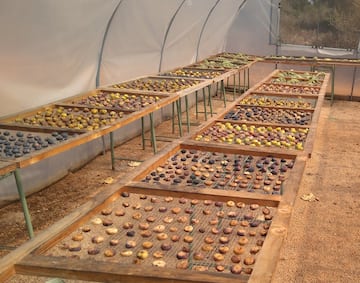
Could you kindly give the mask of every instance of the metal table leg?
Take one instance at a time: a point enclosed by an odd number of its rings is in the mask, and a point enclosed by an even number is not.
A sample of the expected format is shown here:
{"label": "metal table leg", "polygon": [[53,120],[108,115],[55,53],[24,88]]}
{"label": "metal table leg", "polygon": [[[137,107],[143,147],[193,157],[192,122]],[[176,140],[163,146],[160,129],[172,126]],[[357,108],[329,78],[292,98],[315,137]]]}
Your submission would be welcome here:
{"label": "metal table leg", "polygon": [[22,206],[24,215],[25,221],[29,236],[31,239],[34,238],[33,226],[32,226],[30,213],[29,212],[26,200],[25,193],[24,193],[21,179],[19,171],[19,169],[17,169],[14,171],[14,175],[17,187],[18,192]]}
{"label": "metal table leg", "polygon": [[331,87],[331,105],[333,105],[335,92],[335,63],[332,67],[332,72]]}
{"label": "metal table leg", "polygon": [[186,114],[187,130],[189,134],[190,131],[190,122],[189,111],[188,96],[185,96],[185,104],[186,110]]}
{"label": "metal table leg", "polygon": [[224,107],[226,107],[226,93],[224,81],[225,80],[221,80],[221,90],[223,97]]}
{"label": "metal table leg", "polygon": [[142,147],[144,151],[145,148],[145,128],[144,117],[141,117],[141,129],[142,143]]}
{"label": "metal table leg", "polygon": [[[235,100],[236,92],[236,74],[234,74],[233,77],[234,77],[233,88],[233,100]],[[239,79],[240,80],[240,76]],[[239,82],[240,85],[240,81]]]}
{"label": "metal table leg", "polygon": [[152,145],[153,147],[153,151],[155,155],[157,152],[156,136],[155,132],[155,128],[153,118],[153,113],[151,113],[149,114],[150,122],[151,138]]}
{"label": "metal table leg", "polygon": [[208,89],[208,99],[210,110],[211,117],[213,116],[213,112],[212,101],[211,91],[211,87],[209,84]]}
{"label": "metal table leg", "polygon": [[181,102],[181,98],[179,98],[176,102],[177,114],[178,118],[179,134],[181,138],[183,136],[182,127],[182,119]]}
{"label": "metal table leg", "polygon": [[354,100],[353,99],[353,94],[355,82],[356,79],[357,67],[354,67],[352,82],[352,84],[350,96],[350,101]]}
{"label": "metal table leg", "polygon": [[205,121],[207,121],[207,116],[206,101],[206,97],[205,88],[202,89],[203,95],[203,101],[204,109]]}
{"label": "metal table leg", "polygon": [[250,69],[248,68],[246,68],[247,72],[247,81],[246,92],[250,87]]}
{"label": "metal table leg", "polygon": [[172,131],[173,135],[175,131],[175,104],[176,103],[172,102]]}
{"label": "metal table leg", "polygon": [[105,155],[106,151],[105,136],[103,136],[101,137],[102,141],[103,150],[102,155]]}
{"label": "metal table leg", "polygon": [[115,160],[114,145],[114,141],[113,132],[110,132],[110,146],[111,158],[111,162],[112,170],[115,170]]}
{"label": "metal table leg", "polygon": [[196,116],[197,121],[198,119],[198,112],[199,114],[198,107],[198,92],[196,89],[195,94],[195,102]]}

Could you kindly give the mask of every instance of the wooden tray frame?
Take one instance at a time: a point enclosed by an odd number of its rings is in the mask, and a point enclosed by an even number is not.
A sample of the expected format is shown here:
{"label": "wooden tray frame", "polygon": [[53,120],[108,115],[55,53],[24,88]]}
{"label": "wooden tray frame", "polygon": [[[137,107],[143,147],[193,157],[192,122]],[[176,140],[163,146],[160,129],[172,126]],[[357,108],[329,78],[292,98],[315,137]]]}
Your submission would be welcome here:
{"label": "wooden tray frame", "polygon": [[283,56],[266,56],[263,58],[263,62],[268,63],[282,64],[305,65],[313,65],[311,66],[320,65],[328,65],[347,66],[351,66],[355,67],[360,66],[360,59],[350,59],[328,58],[322,58],[308,57],[284,56],[284,58],[281,57]]}
{"label": "wooden tray frame", "polygon": [[[160,93],[158,94],[153,94],[155,93],[150,94],[136,93],[128,93],[124,91],[115,91],[112,89],[100,88],[95,90],[63,100],[60,102],[56,103],[56,105],[61,106],[76,107],[80,108],[83,107],[90,108],[103,109],[116,111],[131,112],[129,113],[141,111],[146,108],[154,105],[161,102],[161,100],[169,98],[169,95]],[[138,109],[127,109],[119,107],[105,107],[88,104],[80,104],[75,102],[77,102],[82,99],[83,99],[103,93],[101,92],[109,93],[116,92],[116,93],[133,95],[138,96],[158,97],[161,98],[157,102],[150,104],[145,107]]]}
{"label": "wooden tray frame", "polygon": [[[132,93],[137,94],[135,93],[148,94],[153,94],[151,95],[161,94],[180,97],[185,96],[212,84],[213,83],[211,79],[203,79],[178,77],[164,76],[155,75],[153,76],[143,76],[132,79],[131,80],[118,83],[115,83],[105,87],[103,88],[105,89],[113,91]],[[143,79],[166,80],[185,79],[191,81],[199,81],[199,83],[193,86],[191,86],[185,89],[177,91],[178,92],[160,92],[149,90],[140,90],[134,89],[118,88],[114,87],[115,85],[123,83],[131,82],[137,80],[141,80]]]}
{"label": "wooden tray frame", "polygon": [[280,152],[272,153],[264,151],[260,151],[252,147],[246,148],[234,147],[230,145],[212,144],[196,142],[189,140],[184,140],[180,145],[169,150],[164,154],[160,155],[155,159],[153,159],[152,164],[142,171],[138,171],[137,175],[133,177],[133,180],[129,183],[132,186],[157,190],[158,189],[164,189],[176,191],[178,187],[183,187],[182,191],[188,191],[212,195],[223,195],[223,192],[230,192],[234,195],[240,194],[250,200],[266,200],[271,202],[280,200],[280,195],[272,195],[253,192],[222,190],[223,189],[201,188],[193,188],[189,186],[182,186],[166,184],[151,184],[142,182],[141,180],[152,171],[162,164],[178,151],[182,149],[192,150],[191,149],[208,152],[216,152],[228,154],[235,154],[262,157],[270,155],[279,158],[290,159],[294,161],[295,165],[291,172],[296,169],[296,163],[299,156],[290,152],[278,153]]}
{"label": "wooden tray frame", "polygon": [[0,160],[0,177],[10,173],[14,171],[15,171],[16,167],[16,163],[15,162],[7,161]]}
{"label": "wooden tray frame", "polygon": [[[74,279],[108,281],[125,280],[129,282],[161,282],[233,282],[236,278],[240,282],[246,282],[236,275],[228,274],[218,274],[203,272],[176,270],[165,270],[154,268],[142,268],[140,273],[138,266],[123,266],[116,264],[101,264],[94,262],[74,260],[67,258],[57,258],[41,255],[42,251],[53,245],[60,239],[71,232],[78,226],[109,203],[115,200],[121,191],[130,189],[134,192],[145,194],[149,193],[153,194],[170,195],[181,197],[202,198],[224,201],[231,199],[238,199],[250,203],[255,201],[260,204],[277,207],[277,212],[272,222],[271,227],[251,276],[248,282],[270,282],[280,253],[281,246],[286,234],[292,208],[305,165],[305,159],[301,157],[296,157],[296,161],[290,177],[286,182],[287,187],[283,196],[264,196],[260,197],[255,194],[248,195],[241,192],[216,191],[216,190],[197,192],[191,192],[185,191],[181,188],[174,189],[160,188],[155,187],[150,189],[145,186],[130,182],[115,185],[100,197],[85,206],[88,210],[81,209],[74,215],[68,216],[72,219],[64,220],[56,225],[55,229],[51,229],[46,233],[42,233],[35,244],[22,247],[26,252],[17,251],[14,270],[8,269],[7,274],[15,271],[21,274],[30,275],[55,276]],[[170,150],[178,149],[182,145],[178,143],[165,149],[162,153],[166,157]],[[154,163],[154,159],[159,159],[158,155],[145,162],[144,167]],[[139,172],[133,172],[129,178],[133,178]],[[192,147],[186,143],[185,147]]]}
{"label": "wooden tray frame", "polygon": [[[315,109],[316,108],[293,108],[289,107],[273,106],[255,106],[249,105],[237,104],[237,105],[231,108],[227,111],[218,116],[218,119],[224,121],[233,122],[231,121],[236,121],[240,123],[251,123],[250,121],[242,120],[238,120],[224,119],[224,116],[230,111],[235,110],[239,107],[243,108],[250,107],[255,107],[263,109],[273,109],[284,110],[297,111],[311,112],[312,116],[313,116]],[[281,125],[295,126],[298,124],[292,124],[288,123],[290,124],[283,124]],[[312,120],[311,118],[310,124],[304,126],[310,126],[312,122]],[[256,122],[256,121],[253,123],[261,124],[261,122]]]}
{"label": "wooden tray frame", "polygon": [[[309,97],[305,96],[300,96],[290,95],[286,93],[282,95],[277,93],[271,93],[254,91],[245,94],[238,100],[236,105],[253,106],[255,105],[250,104],[242,104],[240,103],[243,99],[248,98],[252,96],[267,97],[272,97],[282,99],[286,99],[288,98],[292,100],[302,99],[307,100],[305,99],[314,100],[314,104],[312,108],[308,108],[315,110],[319,96],[313,96]],[[272,106],[275,108],[280,107],[278,108],[283,108],[283,106]],[[301,108],[297,108],[285,107],[290,109],[290,108],[295,110]],[[269,106],[261,106],[264,107],[271,107]],[[305,109],[309,109],[307,108],[302,108]]]}
{"label": "wooden tray frame", "polygon": [[224,146],[228,146],[236,148],[241,148],[250,150],[253,149],[260,152],[265,152],[268,154],[281,154],[288,153],[296,155],[300,155],[305,154],[310,155],[314,141],[309,137],[314,136],[309,134],[314,130],[312,124],[304,126],[300,125],[279,124],[273,123],[247,122],[228,120],[221,120],[216,118],[214,121],[213,119],[203,127],[192,134],[189,138],[194,141],[197,135],[199,135],[206,130],[218,122],[225,123],[229,122],[233,124],[237,124],[240,125],[244,124],[250,126],[250,125],[259,126],[283,127],[300,129],[301,128],[308,128],[309,130],[302,150],[289,149],[268,147],[255,147],[246,145],[238,144],[234,144],[218,143],[214,141],[205,142],[201,141],[195,141],[204,144],[220,144]]}
{"label": "wooden tray frame", "polygon": [[210,80],[214,83],[224,80],[238,73],[238,69],[208,69],[196,68],[188,67],[184,67],[182,68],[178,68],[162,73],[164,74],[159,74],[159,76],[169,77],[182,78],[190,78],[192,77],[180,76],[171,76],[170,74],[166,75],[166,73],[167,73],[179,70],[187,70],[203,72],[221,72],[221,75],[216,76],[212,78],[194,78],[192,79]]}

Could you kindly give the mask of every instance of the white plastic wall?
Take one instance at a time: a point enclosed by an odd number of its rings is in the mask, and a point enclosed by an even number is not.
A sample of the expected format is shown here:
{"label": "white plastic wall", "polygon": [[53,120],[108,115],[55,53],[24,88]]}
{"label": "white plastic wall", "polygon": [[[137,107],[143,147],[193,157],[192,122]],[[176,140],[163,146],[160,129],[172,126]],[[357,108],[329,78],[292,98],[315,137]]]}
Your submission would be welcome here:
{"label": "white plastic wall", "polygon": [[0,116],[14,113],[58,100],[84,91],[95,87],[95,80],[99,50],[106,25],[106,21],[117,1],[113,0],[104,1],[100,0],[53,1],[43,0],[30,1],[12,0],[1,0],[0,5],[0,34],[1,38],[0,51]]}
{"label": "white plastic wall", "polygon": [[[103,86],[137,77],[156,73],[192,63],[199,58],[223,51],[226,34],[243,0],[82,0],[50,1],[46,0],[1,0],[0,5],[0,118],[34,108],[93,89],[97,86]],[[26,194],[35,191],[66,175],[68,171],[77,168],[101,152],[103,143],[99,139],[21,170]],[[12,176],[0,181],[0,202],[17,197],[16,187]],[[124,141],[139,133],[141,124],[135,122],[115,132],[116,142]],[[157,122],[169,115],[169,108],[154,114]],[[76,159],[71,158],[76,155]]]}

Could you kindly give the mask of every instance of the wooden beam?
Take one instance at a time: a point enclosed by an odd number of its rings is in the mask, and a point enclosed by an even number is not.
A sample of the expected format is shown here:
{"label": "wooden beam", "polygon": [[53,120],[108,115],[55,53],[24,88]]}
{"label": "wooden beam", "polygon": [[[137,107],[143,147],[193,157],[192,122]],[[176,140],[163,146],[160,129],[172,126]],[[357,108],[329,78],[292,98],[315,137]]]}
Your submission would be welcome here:
{"label": "wooden beam", "polygon": [[35,256],[29,255],[15,265],[16,273],[27,275],[47,276],[80,280],[104,282],[151,283],[163,282],[186,283],[192,282],[213,283],[224,282],[222,283],[246,282],[248,277],[239,275],[227,274],[220,274],[194,271],[166,268],[154,268],[137,265],[126,265],[119,263],[113,263],[109,262],[105,263],[86,259],[80,260],[68,258],[40,256]]}

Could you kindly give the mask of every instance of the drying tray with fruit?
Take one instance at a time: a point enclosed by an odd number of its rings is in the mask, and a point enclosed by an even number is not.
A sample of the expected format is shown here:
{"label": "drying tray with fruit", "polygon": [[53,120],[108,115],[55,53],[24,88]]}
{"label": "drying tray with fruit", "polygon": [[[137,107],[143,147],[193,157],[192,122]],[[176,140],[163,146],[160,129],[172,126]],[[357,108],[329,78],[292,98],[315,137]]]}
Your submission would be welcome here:
{"label": "drying tray with fruit", "polygon": [[70,105],[78,107],[90,107],[103,108],[107,110],[117,110],[127,112],[132,112],[139,111],[143,109],[148,108],[156,105],[158,108],[165,100],[169,99],[169,95],[159,94],[126,93],[126,92],[117,91],[104,89],[96,89],[96,90],[67,99],[62,101],[62,104]]}
{"label": "drying tray with fruit", "polygon": [[222,52],[224,53],[220,53],[210,57],[213,58],[225,58],[241,60],[245,60],[249,62],[252,61],[259,61],[263,60],[262,57],[254,56],[255,55],[250,55],[242,53],[238,53]]}
{"label": "drying tray with fruit", "polygon": [[270,78],[266,83],[277,84],[289,85],[306,86],[312,87],[317,86],[321,86],[326,79],[326,74],[323,72],[309,72],[289,71],[285,71],[283,70],[278,72]]}
{"label": "drying tray with fruit", "polygon": [[316,96],[320,94],[322,90],[320,86],[307,86],[291,85],[287,84],[271,83],[263,83],[253,91],[255,92],[267,94],[270,93],[281,94],[285,94],[289,95],[306,97],[307,96]]}
{"label": "drying tray with fruit", "polygon": [[200,130],[192,136],[192,140],[210,143],[214,143],[228,145],[252,147],[269,150],[274,149],[276,150],[273,152],[285,152],[289,151],[308,152],[309,147],[305,147],[308,142],[310,147],[310,141],[307,141],[307,137],[310,129],[308,126],[292,125],[287,125],[268,123],[243,122],[222,120],[215,120]]}
{"label": "drying tray with fruit", "polygon": [[244,105],[239,104],[233,107],[228,111],[219,117],[221,119],[231,121],[251,122],[264,123],[271,123],[287,125],[310,125],[312,121],[313,111],[315,110],[306,108],[296,108],[298,109],[291,108],[269,107],[260,106]]}
{"label": "drying tray with fruit", "polygon": [[6,125],[0,125],[0,160],[17,160],[21,158],[29,156],[30,157],[35,154],[42,152],[51,148],[59,146],[60,144],[73,139],[77,137],[81,132],[74,132],[62,130],[63,131],[55,131],[44,129],[41,131],[35,131],[31,128],[19,128],[15,127],[13,128]]}
{"label": "drying tray with fruit", "polygon": [[169,187],[173,189],[182,188],[190,192],[199,191],[228,191],[241,192],[246,194],[273,195],[282,195],[286,187],[286,182],[294,167],[296,170],[296,156],[289,154],[269,154],[262,152],[242,150],[238,148],[229,148],[213,145],[208,145],[196,147],[195,143],[187,141],[158,159],[149,167],[134,178],[134,182],[139,186],[152,187]]}
{"label": "drying tray with fruit", "polygon": [[129,191],[124,191],[111,203],[103,208],[52,247],[43,252],[44,256],[57,257],[66,257],[80,260],[91,260],[100,264],[114,264],[134,266],[163,268],[167,270],[188,270],[200,272],[223,273],[245,276],[249,276],[252,272],[271,225],[271,221],[276,213],[276,208],[260,205],[256,202],[248,204],[236,198],[225,201],[215,201],[205,198],[198,198],[178,197],[169,195],[165,196],[149,193],[143,194],[133,193],[130,187]]}
{"label": "drying tray with fruit", "polygon": [[180,68],[161,73],[160,76],[175,77],[184,77],[188,78],[205,79],[211,80],[214,82],[220,81],[225,79],[235,74],[237,70],[231,70],[233,69],[228,70],[222,69],[212,70],[212,69],[190,68]]}
{"label": "drying tray with fruit", "polygon": [[331,64],[348,65],[352,66],[356,66],[360,64],[360,59],[352,58],[331,58],[321,57],[313,56],[315,57],[305,56],[265,56],[264,59],[266,61],[271,61],[269,62],[276,61],[288,61],[292,61],[308,63]]}
{"label": "drying tray with fruit", "polygon": [[41,129],[53,129],[54,131],[63,130],[70,130],[91,131],[99,129],[103,127],[112,125],[116,123],[126,115],[130,114],[130,111],[112,110],[108,110],[104,108],[99,109],[95,107],[89,107],[78,105],[79,106],[65,105],[58,105],[54,104],[49,106],[43,107],[36,110],[10,117],[1,121],[0,122],[5,123],[9,125],[31,127]]}
{"label": "drying tray with fruit", "polygon": [[261,94],[257,92],[251,92],[239,99],[237,103],[244,106],[251,106],[270,107],[275,108],[279,107],[279,108],[302,109],[306,109],[308,110],[316,108],[318,97],[313,97],[309,98],[305,97],[282,96],[272,95]]}
{"label": "drying tray with fruit", "polygon": [[112,89],[119,91],[126,92],[138,92],[146,94],[156,94],[179,95],[186,95],[203,88],[211,84],[212,82],[211,80],[188,78],[166,77],[164,76],[153,76],[149,77],[142,77],[137,79],[119,83],[117,84],[113,84],[107,88]]}
{"label": "drying tray with fruit", "polygon": [[213,70],[222,69],[228,70],[231,69],[239,69],[246,68],[250,66],[257,61],[242,60],[236,59],[223,58],[219,57],[220,58],[209,58],[191,65],[187,66],[188,67],[192,68],[207,69],[215,69]]}

